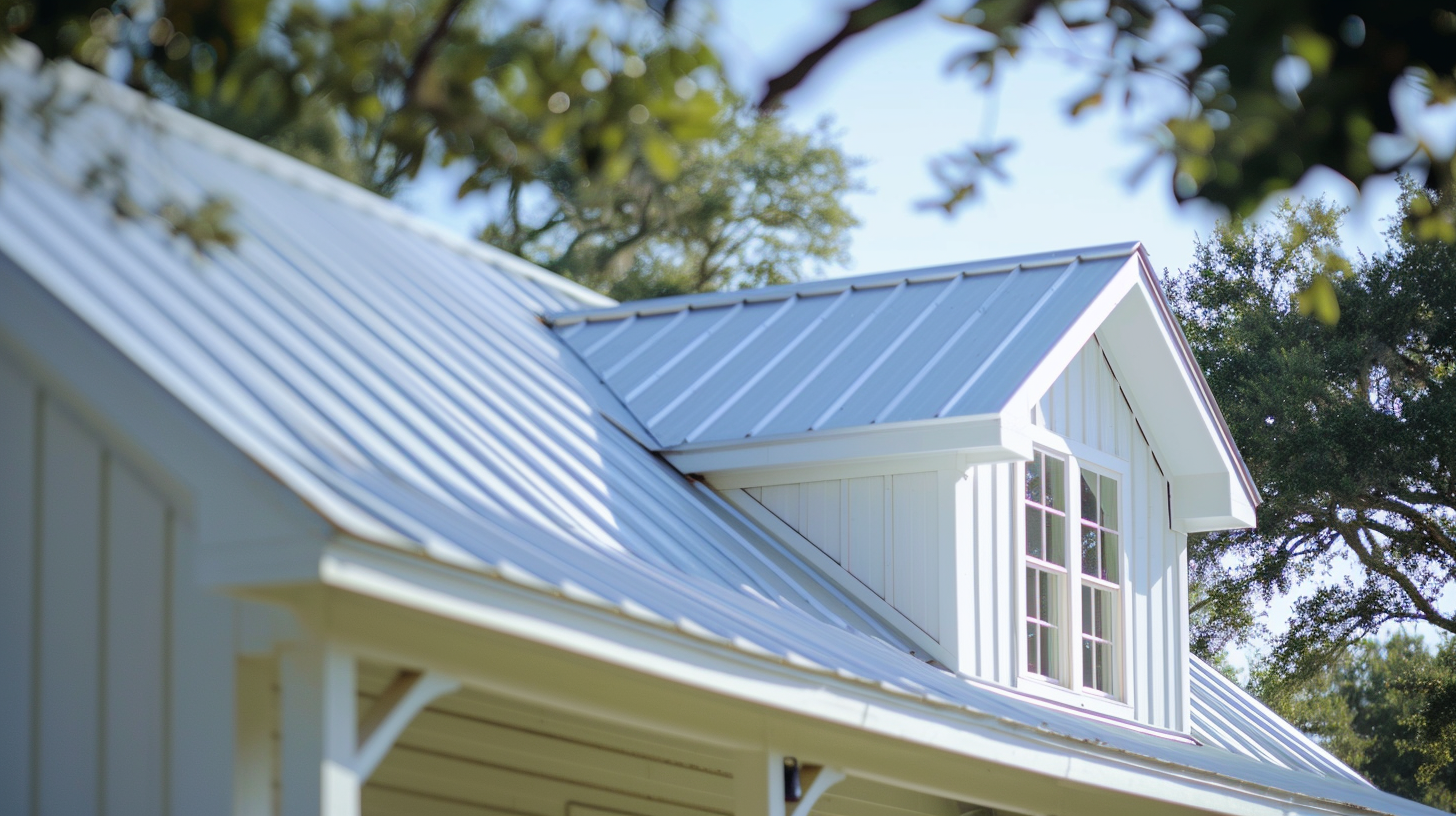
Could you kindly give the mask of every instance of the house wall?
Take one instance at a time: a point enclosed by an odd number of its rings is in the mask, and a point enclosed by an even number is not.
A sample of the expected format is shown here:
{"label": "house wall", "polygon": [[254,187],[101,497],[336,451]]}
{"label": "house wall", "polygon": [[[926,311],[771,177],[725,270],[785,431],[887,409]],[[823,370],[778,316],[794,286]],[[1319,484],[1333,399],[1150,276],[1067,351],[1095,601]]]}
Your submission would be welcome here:
{"label": "house wall", "polygon": [[942,509],[950,510],[940,488],[944,476],[935,470],[750,488],[746,491],[936,641],[941,640],[942,596],[939,566],[941,562]]}
{"label": "house wall", "polygon": [[1169,519],[1169,488],[1153,445],[1141,429],[1132,395],[1124,393],[1115,376],[1113,364],[1093,337],[1038,403],[1038,424],[1069,441],[1106,454],[1122,473],[1128,514],[1125,522],[1123,622],[1128,637],[1127,678],[1137,720],[1162,727],[1186,731],[1188,724],[1188,661],[1186,536],[1171,529]]}
{"label": "house wall", "polygon": [[162,488],[144,461],[103,430],[94,416],[48,387],[0,349],[0,813],[39,816],[224,813],[230,809],[232,671],[231,602],[203,594],[195,585],[186,512],[174,492]]}
{"label": "house wall", "polygon": [[[747,492],[945,648],[957,671],[1007,685],[1024,687],[1023,604],[1019,589],[1023,463],[999,462],[923,471],[748,488]],[[1038,402],[1035,420],[1049,446],[1081,455],[1096,468],[1118,473],[1124,494],[1122,624],[1124,649],[1120,684],[1137,720],[1156,726],[1186,731],[1188,719],[1188,666],[1186,539],[1168,526],[1168,487],[1155,453],[1096,338],[1087,344]]]}

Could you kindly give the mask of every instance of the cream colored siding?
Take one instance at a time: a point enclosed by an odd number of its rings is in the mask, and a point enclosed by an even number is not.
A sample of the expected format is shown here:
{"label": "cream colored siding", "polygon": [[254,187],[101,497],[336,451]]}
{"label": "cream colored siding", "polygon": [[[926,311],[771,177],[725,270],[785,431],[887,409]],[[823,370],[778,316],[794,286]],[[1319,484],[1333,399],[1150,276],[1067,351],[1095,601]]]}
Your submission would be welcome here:
{"label": "cream colored siding", "polygon": [[939,542],[941,534],[940,473],[929,471],[888,476],[872,476],[750,488],[747,492],[934,639],[941,639],[942,595]]}
{"label": "cream colored siding", "polygon": [[[468,690],[436,700],[409,726],[363,790],[363,816],[449,816],[486,813],[512,813],[545,816],[734,816],[736,767],[729,751],[683,739],[626,728]],[[833,787],[813,809],[820,816],[955,816],[960,812],[953,801],[853,778]],[[359,683],[360,711],[367,710],[392,677],[392,670],[373,664],[361,664]]]}
{"label": "cream colored siding", "polygon": [[230,709],[231,635],[229,603],[204,596],[193,587],[192,572],[176,575],[177,512],[128,457],[79,412],[4,355],[0,354],[0,610],[0,793],[0,813],[70,816],[93,814],[152,816],[180,812],[226,804],[230,787],[229,730],[217,726]]}
{"label": "cream colored siding", "polygon": [[1129,590],[1122,602],[1130,670],[1130,694],[1138,720],[1183,731],[1188,724],[1186,536],[1169,528],[1168,487],[1153,448],[1146,439],[1104,353],[1095,338],[1088,343],[1040,401],[1040,412],[1049,431],[1125,461],[1124,488],[1131,511],[1124,533],[1124,562]]}

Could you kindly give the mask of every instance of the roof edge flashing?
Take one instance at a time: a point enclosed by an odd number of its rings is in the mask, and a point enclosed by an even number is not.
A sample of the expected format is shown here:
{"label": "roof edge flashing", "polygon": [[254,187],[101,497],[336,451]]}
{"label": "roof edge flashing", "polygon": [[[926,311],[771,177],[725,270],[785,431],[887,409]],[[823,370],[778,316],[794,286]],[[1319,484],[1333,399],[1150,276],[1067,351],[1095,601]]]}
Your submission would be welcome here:
{"label": "roof edge flashing", "polygon": [[547,314],[544,318],[549,325],[560,328],[583,322],[595,322],[624,319],[628,317],[666,314],[686,310],[716,308],[741,303],[755,303],[836,294],[849,289],[859,290],[894,286],[902,282],[913,284],[933,282],[957,277],[1005,272],[1017,266],[1027,269],[1064,265],[1078,258],[1085,262],[1133,255],[1143,249],[1137,241],[1019,256],[1010,256],[985,260],[855,276],[820,279],[770,287],[675,296],[623,303],[607,307],[566,311]]}

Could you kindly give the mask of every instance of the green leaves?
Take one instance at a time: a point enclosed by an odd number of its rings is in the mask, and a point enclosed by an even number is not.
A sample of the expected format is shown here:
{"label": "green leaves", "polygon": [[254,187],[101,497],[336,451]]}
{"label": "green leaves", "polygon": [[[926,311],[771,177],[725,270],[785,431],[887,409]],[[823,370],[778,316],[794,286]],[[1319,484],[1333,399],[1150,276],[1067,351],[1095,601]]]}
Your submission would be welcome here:
{"label": "green leaves", "polygon": [[[1174,309],[1263,496],[1258,530],[1205,534],[1190,541],[1196,590],[1193,642],[1211,653],[1258,630],[1260,602],[1280,593],[1295,593],[1295,621],[1274,635],[1266,669],[1271,677],[1304,678],[1319,672],[1349,644],[1391,622],[1422,621],[1456,634],[1456,613],[1448,589],[1456,580],[1456,421],[1456,247],[1419,240],[1406,222],[1392,226],[1386,251],[1352,261],[1339,250],[1338,233],[1341,210],[1320,201],[1283,205],[1269,224],[1238,222],[1222,226],[1198,248],[1195,265],[1166,283]],[[1409,220],[1427,194],[1407,178],[1401,208]]]}
{"label": "green leaves", "polygon": [[1382,789],[1444,810],[1456,809],[1456,683],[1456,639],[1447,638],[1429,645],[1420,636],[1397,630],[1386,642],[1365,639],[1344,650],[1326,667],[1310,677],[1292,682],[1276,674],[1255,672],[1256,690],[1276,711]]}

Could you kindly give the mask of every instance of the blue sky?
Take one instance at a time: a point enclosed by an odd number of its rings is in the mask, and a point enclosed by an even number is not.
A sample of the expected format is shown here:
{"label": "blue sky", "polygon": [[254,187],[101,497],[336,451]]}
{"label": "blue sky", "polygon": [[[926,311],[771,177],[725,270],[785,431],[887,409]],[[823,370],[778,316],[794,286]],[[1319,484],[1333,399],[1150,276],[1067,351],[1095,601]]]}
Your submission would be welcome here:
{"label": "blue sky", "polygon": [[[828,115],[841,127],[846,152],[868,159],[864,175],[873,192],[854,196],[851,205],[864,224],[855,233],[847,273],[854,274],[1137,239],[1145,243],[1156,267],[1182,268],[1191,260],[1196,235],[1207,235],[1220,213],[1208,206],[1179,207],[1163,174],[1151,173],[1140,186],[1130,187],[1127,178],[1147,153],[1141,136],[1114,110],[1101,111],[1072,123],[1064,112],[1086,81],[1046,53],[1030,53],[1000,79],[994,134],[1019,142],[1009,162],[1010,183],[992,185],[981,199],[950,217],[915,205],[939,192],[928,166],[931,159],[979,137],[984,132],[988,95],[961,73],[946,70],[951,58],[966,43],[965,29],[940,20],[934,8],[915,11],[849,42],[787,100],[787,116],[803,128]],[[831,34],[839,26],[845,0],[718,0],[721,29],[714,40],[736,85],[751,92]],[[1380,247],[1380,220],[1393,211],[1395,185],[1389,180],[1372,185],[1369,205],[1353,214],[1346,242],[1367,252]],[[1301,191],[1354,203],[1354,187],[1330,174],[1307,179]]]}

